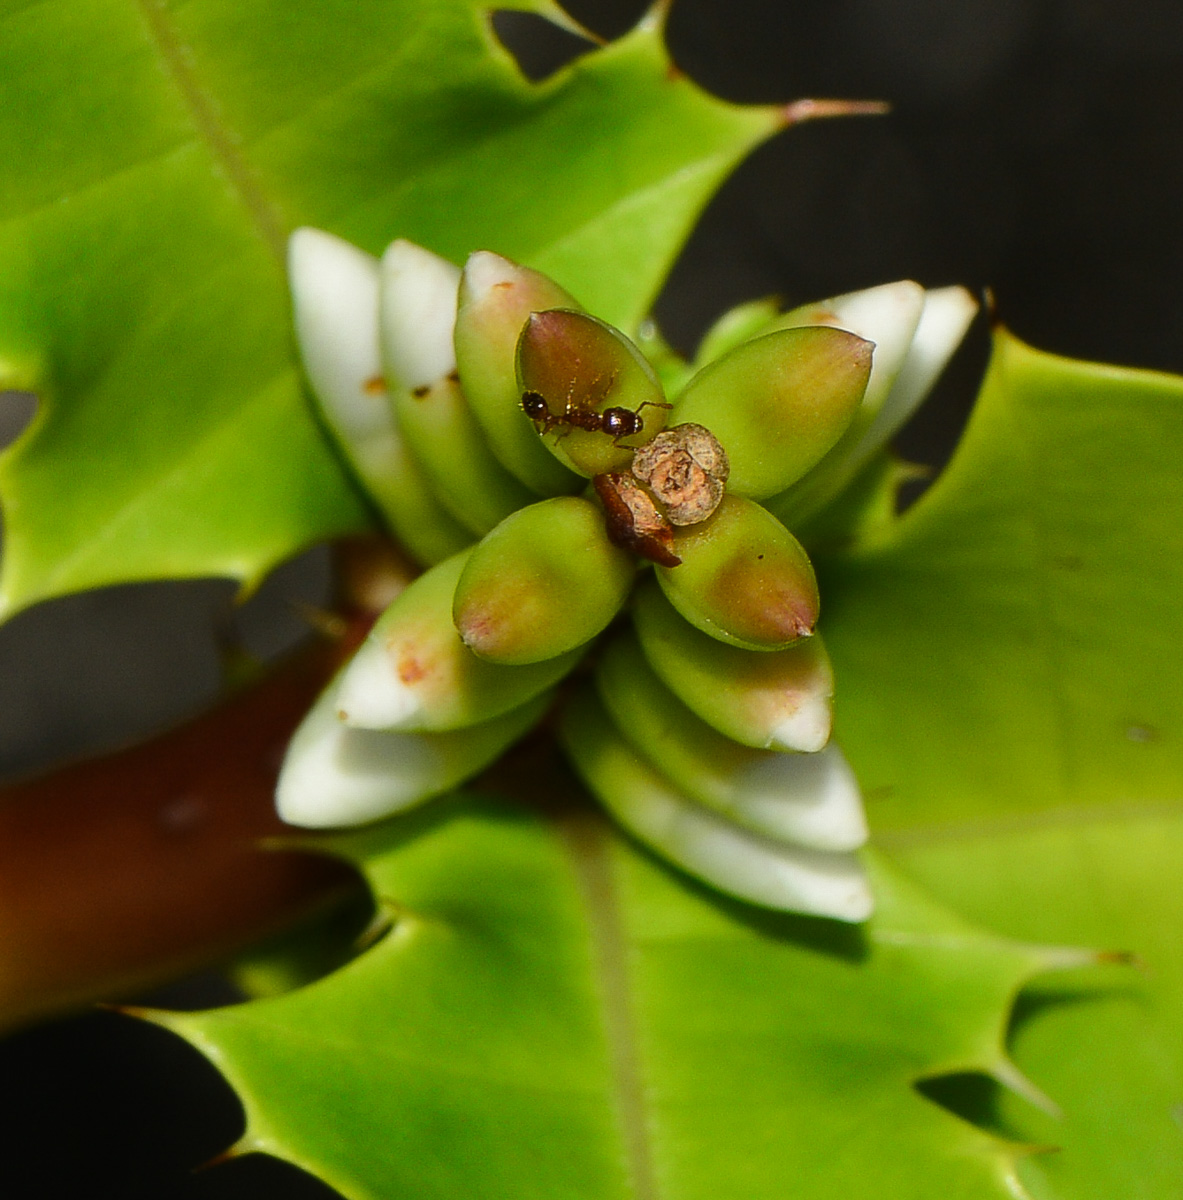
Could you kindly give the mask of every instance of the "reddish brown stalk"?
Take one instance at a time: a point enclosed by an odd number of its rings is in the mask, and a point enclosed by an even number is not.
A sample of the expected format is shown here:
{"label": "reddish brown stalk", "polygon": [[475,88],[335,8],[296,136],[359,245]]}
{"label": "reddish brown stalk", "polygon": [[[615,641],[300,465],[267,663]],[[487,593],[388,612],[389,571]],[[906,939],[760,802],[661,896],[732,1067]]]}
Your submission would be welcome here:
{"label": "reddish brown stalk", "polygon": [[293,832],[274,816],[272,797],[278,767],[289,735],[366,623],[356,618],[343,639],[317,643],[204,715],[136,747],[66,767],[46,776],[0,789],[0,1024],[8,1027],[104,999],[114,999],[218,960],[290,922],[332,893],[352,886],[352,872],[325,857],[261,849],[259,839]]}

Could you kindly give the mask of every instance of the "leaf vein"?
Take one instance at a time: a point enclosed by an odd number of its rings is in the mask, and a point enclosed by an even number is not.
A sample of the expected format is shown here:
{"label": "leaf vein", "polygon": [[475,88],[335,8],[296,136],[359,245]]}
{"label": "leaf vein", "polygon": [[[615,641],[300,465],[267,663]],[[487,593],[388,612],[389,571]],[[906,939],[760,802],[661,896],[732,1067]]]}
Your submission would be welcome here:
{"label": "leaf vein", "polygon": [[629,1000],[628,949],[623,931],[618,896],[607,849],[607,836],[601,818],[577,813],[560,821],[560,833],[572,863],[588,915],[604,1012],[605,1031],[610,1050],[619,1117],[636,1200],[657,1200],[658,1194],[646,1117],[645,1089],[639,1059],[634,1019]]}
{"label": "leaf vein", "polygon": [[239,150],[234,138],[219,117],[215,103],[202,87],[190,65],[188,52],[166,14],[163,0],[136,0],[161,58],[190,113],[196,130],[216,161],[222,166],[228,180],[262,237],[282,262],[285,254],[286,238],[283,224]]}

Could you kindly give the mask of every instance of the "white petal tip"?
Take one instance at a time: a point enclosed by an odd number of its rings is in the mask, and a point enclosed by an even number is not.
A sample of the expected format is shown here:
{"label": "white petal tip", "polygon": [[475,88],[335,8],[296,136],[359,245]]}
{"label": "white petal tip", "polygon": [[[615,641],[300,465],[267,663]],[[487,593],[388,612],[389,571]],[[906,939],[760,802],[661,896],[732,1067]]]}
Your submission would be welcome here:
{"label": "white petal tip", "polygon": [[399,677],[394,665],[382,646],[367,641],[343,673],[337,697],[338,718],[349,726],[374,730],[393,730],[414,728],[416,719],[422,712],[420,698]]}
{"label": "white petal tip", "polygon": [[386,368],[404,389],[410,390],[434,384],[454,370],[456,365],[453,340],[460,270],[454,264],[411,242],[399,238],[386,249],[381,262],[381,322],[383,355]]}
{"label": "white petal tip", "polygon": [[280,773],[276,796],[277,812],[286,823],[305,828],[333,828],[364,824],[409,807],[440,791],[441,763],[433,747],[421,736],[348,728],[337,719],[338,698],[334,688],[320,698],[293,737]]}
{"label": "white petal tip", "polygon": [[463,271],[462,294],[464,302],[476,301],[493,288],[502,284],[512,284],[520,274],[520,268],[510,260],[490,251],[477,251],[469,256]]}
{"label": "white petal tip", "polygon": [[829,696],[810,696],[803,699],[795,712],[779,721],[771,730],[769,745],[772,749],[812,753],[822,750],[829,741],[832,728],[832,712]]}
{"label": "white petal tip", "polygon": [[758,757],[736,777],[733,805],[738,819],[765,835],[823,851],[850,852],[866,844],[868,830],[857,780],[837,746],[832,743],[816,754],[782,753]]}

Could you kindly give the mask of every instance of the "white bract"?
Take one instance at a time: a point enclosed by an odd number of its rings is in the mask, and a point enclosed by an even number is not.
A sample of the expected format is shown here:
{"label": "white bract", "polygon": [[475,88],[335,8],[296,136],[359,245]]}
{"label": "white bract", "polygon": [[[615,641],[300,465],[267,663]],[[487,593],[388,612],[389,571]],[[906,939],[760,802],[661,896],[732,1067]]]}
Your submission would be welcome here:
{"label": "white bract", "polygon": [[757,833],[813,849],[832,851],[851,851],[865,844],[868,832],[857,781],[837,746],[832,744],[816,753],[764,753],[752,751],[746,762],[737,763],[727,777],[699,778],[697,788],[704,790],[700,798]]}
{"label": "white bract", "polygon": [[[815,850],[765,837],[740,827],[683,796],[624,743],[605,718],[601,730],[584,732],[597,742],[591,751],[582,751],[568,734],[568,746],[596,785],[596,792],[622,825],[640,839],[693,874],[731,894],[767,907],[822,915],[853,922],[865,920],[872,912],[873,900],[865,873],[855,854]],[[595,720],[584,713],[581,719],[585,725]]]}
{"label": "white bract", "polygon": [[964,337],[978,310],[978,302],[965,288],[957,286],[926,291],[923,310],[904,361],[886,398],[870,428],[853,452],[860,464],[885,445],[910,417],[929,392]]}
{"label": "white bract", "polygon": [[400,239],[392,243],[383,254],[380,270],[380,336],[383,360],[391,383],[409,391],[433,385],[456,369],[453,335],[457,308],[457,296],[461,272],[454,264],[408,241]]}
{"label": "white bract", "polygon": [[378,329],[378,261],[349,243],[316,229],[300,228],[289,240],[288,267],[292,290],[296,331],[303,365],[326,420],[355,469],[367,485],[380,490],[401,445],[382,382]]}
{"label": "white bract", "polygon": [[338,716],[338,681],[334,680],[307,715],[289,745],[277,787],[277,806],[280,817],[291,824],[311,828],[329,828],[362,824],[399,812],[454,788],[496,759],[540,718],[552,698],[546,694],[498,718],[446,733],[395,733],[347,727]]}

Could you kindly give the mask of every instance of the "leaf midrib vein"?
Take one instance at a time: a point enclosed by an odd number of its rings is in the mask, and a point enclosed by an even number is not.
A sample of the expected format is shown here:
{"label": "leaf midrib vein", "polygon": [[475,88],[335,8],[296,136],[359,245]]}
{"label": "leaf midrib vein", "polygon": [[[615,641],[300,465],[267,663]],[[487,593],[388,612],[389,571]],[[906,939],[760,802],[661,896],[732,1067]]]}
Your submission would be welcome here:
{"label": "leaf midrib vein", "polygon": [[635,1200],[658,1200],[659,1196],[652,1157],[644,1087],[634,1017],[631,1004],[628,953],[616,884],[608,851],[608,835],[603,822],[591,813],[576,813],[560,820],[559,829],[581,892],[589,925],[596,973],[603,1010],[604,1026],[611,1063],[612,1078],[623,1141]]}
{"label": "leaf midrib vein", "polygon": [[196,131],[225,172],[228,181],[263,239],[282,263],[285,255],[286,239],[283,222],[262,189],[231,135],[220,120],[215,105],[199,82],[187,59],[183,44],[167,15],[162,0],[133,0],[142,13],[148,31],[166,69],[190,114]]}

